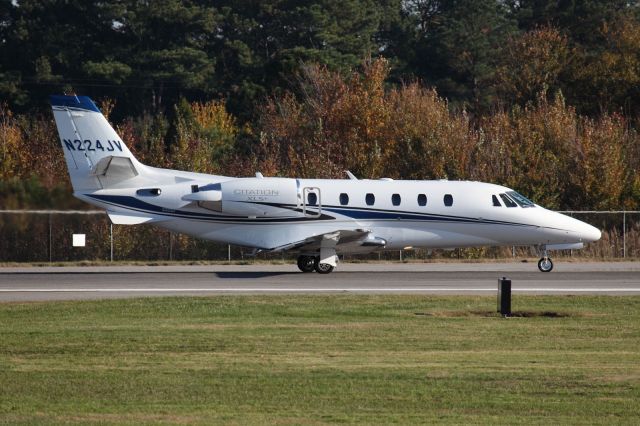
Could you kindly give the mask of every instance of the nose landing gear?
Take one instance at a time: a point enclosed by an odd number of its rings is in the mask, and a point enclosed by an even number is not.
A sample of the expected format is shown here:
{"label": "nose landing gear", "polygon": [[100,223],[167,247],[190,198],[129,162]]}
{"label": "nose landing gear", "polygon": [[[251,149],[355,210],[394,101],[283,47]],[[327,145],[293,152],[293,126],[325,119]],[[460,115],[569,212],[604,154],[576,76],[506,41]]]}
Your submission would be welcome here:
{"label": "nose landing gear", "polygon": [[550,272],[553,268],[553,263],[551,259],[548,255],[548,252],[546,246],[540,246],[539,250],[542,256],[538,263],[538,267],[541,272]]}
{"label": "nose landing gear", "polygon": [[542,258],[541,258],[538,263],[538,267],[541,272],[550,272],[553,268],[553,264],[552,259],[546,256]]}

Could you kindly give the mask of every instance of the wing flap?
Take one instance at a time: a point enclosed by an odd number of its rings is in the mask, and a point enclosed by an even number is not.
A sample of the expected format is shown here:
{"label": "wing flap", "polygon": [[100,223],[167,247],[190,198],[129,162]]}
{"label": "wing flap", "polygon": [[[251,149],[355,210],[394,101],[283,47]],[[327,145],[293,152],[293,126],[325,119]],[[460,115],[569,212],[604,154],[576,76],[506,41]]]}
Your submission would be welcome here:
{"label": "wing flap", "polygon": [[316,252],[320,253],[323,247],[330,245],[340,252],[358,252],[360,253],[372,251],[383,247],[388,243],[384,239],[373,235],[370,230],[360,229],[355,230],[337,230],[318,235],[313,236],[270,249],[271,252],[289,251],[312,252]]}

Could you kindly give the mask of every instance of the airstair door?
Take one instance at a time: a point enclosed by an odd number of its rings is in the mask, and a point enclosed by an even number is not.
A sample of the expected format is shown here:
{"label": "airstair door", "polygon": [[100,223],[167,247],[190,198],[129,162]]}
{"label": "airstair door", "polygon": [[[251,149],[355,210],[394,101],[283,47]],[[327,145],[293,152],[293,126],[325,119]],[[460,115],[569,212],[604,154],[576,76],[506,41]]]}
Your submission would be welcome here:
{"label": "airstair door", "polygon": [[303,190],[303,214],[308,217],[319,217],[321,214],[321,196],[320,189],[316,187],[304,187]]}

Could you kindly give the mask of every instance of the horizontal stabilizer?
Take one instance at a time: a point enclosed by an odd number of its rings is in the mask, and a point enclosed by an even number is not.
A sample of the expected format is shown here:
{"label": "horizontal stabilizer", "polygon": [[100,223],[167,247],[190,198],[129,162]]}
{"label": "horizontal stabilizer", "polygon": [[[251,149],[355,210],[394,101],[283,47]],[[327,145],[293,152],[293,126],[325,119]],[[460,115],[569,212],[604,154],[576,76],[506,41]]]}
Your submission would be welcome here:
{"label": "horizontal stabilizer", "polygon": [[102,176],[118,180],[124,180],[135,177],[138,173],[130,158],[126,157],[113,156],[109,156],[101,159],[97,164],[93,173],[96,176]]}
{"label": "horizontal stabilizer", "polygon": [[109,217],[113,224],[128,225],[134,225],[146,223],[153,221],[154,219],[153,217],[143,216],[138,216],[111,212],[107,212]]}

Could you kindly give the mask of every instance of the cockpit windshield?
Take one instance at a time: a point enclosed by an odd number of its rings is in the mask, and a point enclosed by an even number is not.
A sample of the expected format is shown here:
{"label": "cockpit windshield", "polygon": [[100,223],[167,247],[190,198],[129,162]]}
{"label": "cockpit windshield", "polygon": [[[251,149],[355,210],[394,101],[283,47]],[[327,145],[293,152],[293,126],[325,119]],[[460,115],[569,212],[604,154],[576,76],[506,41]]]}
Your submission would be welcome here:
{"label": "cockpit windshield", "polygon": [[521,207],[526,208],[531,207],[535,207],[535,204],[531,201],[522,195],[514,191],[509,191],[511,192],[507,192],[510,198],[511,198],[518,203]]}

